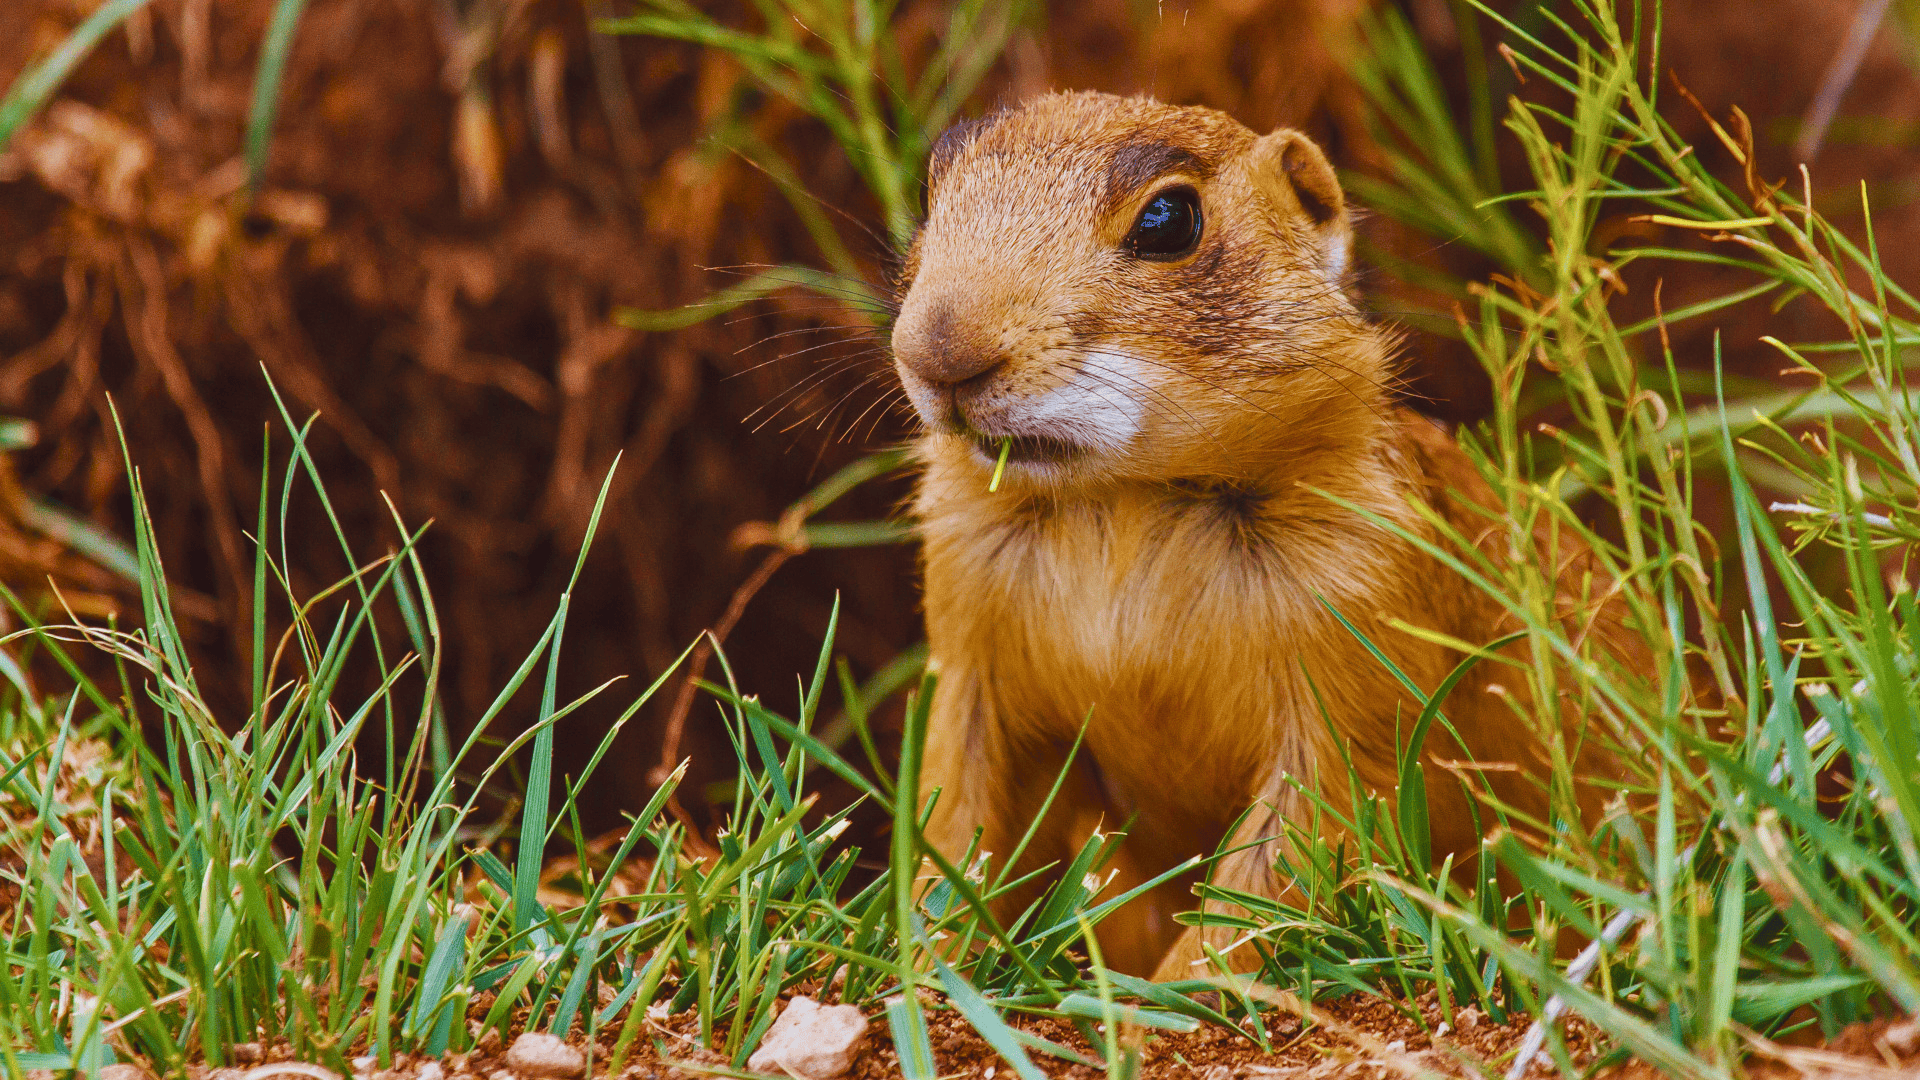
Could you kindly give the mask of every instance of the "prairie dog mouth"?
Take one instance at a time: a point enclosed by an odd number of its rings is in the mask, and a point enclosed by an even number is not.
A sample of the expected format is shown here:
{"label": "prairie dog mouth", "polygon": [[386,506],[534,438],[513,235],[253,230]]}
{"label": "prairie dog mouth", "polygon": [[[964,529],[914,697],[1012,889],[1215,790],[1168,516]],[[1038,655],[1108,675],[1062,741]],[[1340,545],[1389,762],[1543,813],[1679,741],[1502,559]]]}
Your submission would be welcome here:
{"label": "prairie dog mouth", "polygon": [[[1010,437],[1011,444],[1008,448],[1008,462],[1027,464],[1061,463],[1083,456],[1086,452],[1084,447],[1066,440],[1044,435],[1015,435]],[[1008,437],[988,435],[971,431],[968,436],[976,451],[991,463],[997,463]]]}

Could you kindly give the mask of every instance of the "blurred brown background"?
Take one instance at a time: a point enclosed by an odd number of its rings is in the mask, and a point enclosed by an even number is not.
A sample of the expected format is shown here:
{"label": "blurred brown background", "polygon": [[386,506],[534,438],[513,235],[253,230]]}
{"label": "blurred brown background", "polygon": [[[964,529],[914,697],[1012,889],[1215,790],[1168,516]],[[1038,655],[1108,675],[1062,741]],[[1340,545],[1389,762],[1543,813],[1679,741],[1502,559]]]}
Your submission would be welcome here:
{"label": "blurred brown background", "polygon": [[[52,534],[34,499],[51,500],[122,539],[132,534],[127,488],[107,402],[111,393],[144,483],[202,679],[228,716],[244,701],[247,610],[263,429],[273,431],[279,471],[289,444],[261,371],[269,373],[297,419],[319,412],[312,445],[345,530],[365,556],[397,542],[380,493],[411,523],[435,522],[422,549],[449,643],[446,699],[456,727],[476,716],[539,635],[565,582],[601,480],[616,454],[625,455],[566,638],[566,690],[634,677],[574,722],[561,769],[576,768],[616,709],[717,618],[760,557],[730,543],[742,523],[769,520],[835,468],[907,434],[907,417],[879,407],[886,365],[834,304],[783,294],[683,332],[642,334],[612,324],[615,307],[666,308],[698,300],[738,278],[709,268],[820,260],[789,205],[757,170],[701,141],[710,123],[734,114],[789,155],[829,206],[878,229],[878,215],[827,131],[783,102],[755,95],[736,65],[690,45],[588,34],[588,13],[621,14],[621,0],[313,0],[295,38],[262,198],[248,208],[240,153],[268,0],[158,0],[96,51],[0,163],[0,412],[36,423],[38,443],[7,456],[0,487],[0,581],[44,601],[49,573],[82,613],[134,610],[130,583]],[[1050,6],[993,71],[975,108],[1050,88],[1100,88],[1218,106],[1255,127],[1304,126],[1351,169],[1375,167],[1356,93],[1341,77],[1340,41],[1364,0],[1098,0]],[[1718,116],[1736,104],[1754,118],[1766,176],[1792,175],[1791,142],[1861,6],[1850,0],[1670,0],[1663,59]],[[844,602],[838,649],[865,675],[920,638],[911,548],[808,552],[785,564],[753,600],[727,648],[740,682],[790,709],[795,672],[809,671],[836,592]],[[1920,95],[1912,44],[1890,21],[1874,37],[1816,162],[1818,200],[1841,222],[1858,222],[1858,183],[1867,182],[1892,276],[1920,282]],[[94,6],[89,0],[11,0],[0,7],[0,85],[51,48]],[[1483,391],[1465,359],[1415,326],[1408,361],[1424,409],[1458,421],[1476,416]],[[671,695],[629,729],[589,804],[601,819],[644,798]],[[342,575],[346,562],[311,497],[296,502],[287,559],[296,590],[309,593]],[[1405,9],[1449,79],[1460,64],[1449,0],[1406,0]],[[1373,244],[1473,273],[1471,260],[1376,217],[1365,224]],[[732,760],[705,707],[695,711],[687,744],[706,779],[725,774]],[[880,518],[907,493],[901,480],[858,490],[832,518]],[[944,26],[941,3],[907,2],[898,22],[910,56]],[[1703,272],[1666,283],[1669,309],[1725,286]],[[1739,325],[1764,309],[1724,318],[1734,363],[1765,369]],[[1722,155],[1697,115],[1676,106],[1669,114],[1706,155]],[[1359,280],[1375,307],[1392,312],[1402,293],[1376,273]],[[874,281],[888,268],[877,238],[861,254]],[[1688,327],[1675,344],[1699,351],[1711,327]],[[751,4],[704,7],[744,26]]]}

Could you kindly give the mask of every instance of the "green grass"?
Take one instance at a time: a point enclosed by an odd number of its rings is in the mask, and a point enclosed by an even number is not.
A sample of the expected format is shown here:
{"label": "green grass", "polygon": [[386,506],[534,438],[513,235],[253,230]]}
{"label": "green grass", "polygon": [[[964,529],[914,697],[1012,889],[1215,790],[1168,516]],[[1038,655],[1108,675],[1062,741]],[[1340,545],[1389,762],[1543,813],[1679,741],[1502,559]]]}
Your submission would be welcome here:
{"label": "green grass", "polygon": [[616,317],[623,325],[648,330],[676,329],[725,313],[781,289],[800,288],[848,306],[879,328],[891,318],[884,288],[868,279],[875,260],[906,248],[919,221],[921,181],[934,138],[954,121],[1022,24],[1038,18],[1034,0],[955,0],[934,51],[912,75],[892,27],[894,0],[770,0],[756,5],[761,25],[752,31],[726,26],[685,0],[642,0],[635,15],[600,20],[596,28],[607,33],[645,35],[698,44],[722,52],[740,64],[758,90],[783,99],[824,126],[864,184],[882,218],[886,251],[871,251],[865,264],[853,254],[869,236],[849,238],[816,194],[809,191],[787,155],[755,134],[749,121],[756,103],[743,93],[706,135],[712,149],[738,155],[758,169],[782,192],[828,266],[826,271],[793,263],[761,269],[701,303],[669,311],[622,310]]}
{"label": "green grass", "polygon": [[[1920,1009],[1920,662],[1908,546],[1920,539],[1920,408],[1906,382],[1920,305],[1881,271],[1871,230],[1851,240],[1809,209],[1804,190],[1710,173],[1664,117],[1689,105],[1659,87],[1635,24],[1658,12],[1569,0],[1519,22],[1461,3],[1463,41],[1505,43],[1539,95],[1495,106],[1491,73],[1470,73],[1467,119],[1457,121],[1415,37],[1383,8],[1358,71],[1388,153],[1388,175],[1353,184],[1366,203],[1493,260],[1499,281],[1422,281],[1460,305],[1448,318],[1493,379],[1495,412],[1461,439],[1502,504],[1486,524],[1529,552],[1536,527],[1577,535],[1598,554],[1655,663],[1627,672],[1555,613],[1553,567],[1473,556],[1457,536],[1432,548],[1510,612],[1527,664],[1486,655],[1545,702],[1579,701],[1594,738],[1628,747],[1635,767],[1606,819],[1586,824],[1571,809],[1569,768],[1545,777],[1557,816],[1518,831],[1490,798],[1477,804],[1490,841],[1472,881],[1431,865],[1423,790],[1459,780],[1421,768],[1415,750],[1445,715],[1450,684],[1411,687],[1425,708],[1406,722],[1399,795],[1361,791],[1300,828],[1281,868],[1300,882],[1298,904],[1201,891],[1239,904],[1265,981],[1313,1000],[1356,991],[1405,1001],[1433,991],[1444,1021],[1471,1005],[1497,1018],[1567,1009],[1585,1017],[1610,1046],[1678,1077],[1732,1077],[1755,1038]],[[951,863],[925,848],[914,794],[930,675],[912,692],[898,771],[884,770],[866,716],[876,697],[835,666],[831,634],[789,703],[752,695],[725,672],[709,687],[742,764],[709,857],[662,810],[673,783],[637,814],[611,856],[589,852],[573,803],[617,731],[674,673],[558,700],[569,594],[559,596],[545,635],[482,716],[455,723],[439,704],[440,631],[414,545],[373,554],[338,536],[351,575],[311,598],[285,589],[282,540],[293,500],[326,500],[291,417],[258,513],[252,705],[246,716],[215,716],[195,683],[133,476],[143,608],[136,627],[29,626],[0,655],[0,844],[0,882],[20,893],[0,914],[0,1059],[8,1071],[138,1059],[166,1071],[264,1037],[341,1071],[350,1056],[463,1051],[483,1027],[586,1032],[631,1054],[650,1006],[697,1009],[703,1035],[739,1070],[787,987],[844,978],[839,994],[885,1016],[907,1075],[932,1076],[925,1010],[954,1008],[1026,1078],[1047,1058],[1079,1058],[1007,1023],[1036,1011],[1073,1021],[1109,1076],[1138,1072],[1117,1019],[1169,1030],[1216,1023],[1265,1040],[1246,1019],[1274,995],[1232,980],[1158,986],[1104,970],[1087,930],[1124,897],[1095,900],[1085,886],[1121,838],[1092,840],[1028,909],[1002,925],[987,901],[1019,883],[970,854]],[[664,2],[620,26],[729,49],[759,82],[819,115],[861,167],[895,242],[910,223],[926,143],[975,83],[898,77],[884,5],[793,3],[810,29],[735,30]],[[1666,313],[1665,326],[1757,301],[1829,313],[1832,340],[1767,342],[1807,380],[1789,391],[1723,377],[1716,356],[1675,356],[1661,322],[1619,323],[1616,280],[1651,281],[1662,264],[1707,262],[1742,276],[1726,295]],[[810,520],[849,488],[897,467],[898,455],[857,463],[797,505],[785,527],[849,543],[899,539],[897,526]],[[887,849],[873,874],[815,793],[820,768],[891,817]],[[581,775],[554,775],[553,733],[589,700],[620,697],[621,715]],[[1019,10],[982,3],[956,7],[976,27],[961,74],[990,61]],[[1671,241],[1597,250],[1595,225],[1612,213],[1657,215]],[[579,868],[558,882],[580,905],[542,903],[542,865],[562,854]],[[1483,148],[1496,129],[1525,155],[1526,175],[1505,178]],[[858,269],[821,233],[823,288]],[[1724,490],[1733,524],[1716,536],[1697,501]],[[1739,119],[1719,118],[1729,154],[1748,153]],[[1551,1024],[1542,1044],[1563,1071],[1577,1073]],[[1595,945],[1574,965],[1557,948],[1568,933]],[[67,673],[57,689],[27,679],[27,665]],[[349,691],[348,670],[380,675],[372,693]],[[1554,740],[1558,715],[1531,718]]]}
{"label": "green grass", "polygon": [[[1536,1013],[1551,994],[1627,1050],[1677,1076],[1728,1076],[1755,1033],[1812,1025],[1829,1036],[1854,1019],[1919,1009],[1914,948],[1920,928],[1920,739],[1915,726],[1914,604],[1905,579],[1920,430],[1906,380],[1917,305],[1880,271],[1864,194],[1865,241],[1852,241],[1808,208],[1800,185],[1713,176],[1667,122],[1652,73],[1661,65],[1631,44],[1658,10],[1579,0],[1536,13],[1537,34],[1477,3],[1460,6],[1470,42],[1498,34],[1529,79],[1560,91],[1509,101],[1503,128],[1527,156],[1528,177],[1502,194],[1490,162],[1469,155],[1437,80],[1405,25],[1387,8],[1368,27],[1371,50],[1359,73],[1388,149],[1389,177],[1356,184],[1378,207],[1439,239],[1462,241],[1495,261],[1506,283],[1437,282],[1460,299],[1454,325],[1493,379],[1495,415],[1461,437],[1506,510],[1488,523],[1524,551],[1537,525],[1577,535],[1599,555],[1656,659],[1650,672],[1624,672],[1554,615],[1552,567],[1466,556],[1460,538],[1432,549],[1506,606],[1536,660],[1513,675],[1533,682],[1535,701],[1582,701],[1593,737],[1621,744],[1639,767],[1606,820],[1589,834],[1563,799],[1541,845],[1496,830],[1489,848],[1518,888],[1468,887],[1427,865],[1421,806],[1365,794],[1321,812],[1346,822],[1348,842],[1332,849],[1305,830],[1290,864],[1308,899],[1301,909],[1241,897],[1270,957],[1262,978],[1438,992],[1444,1010],[1466,1003]],[[1764,341],[1808,378],[1805,391],[1729,389],[1715,356],[1674,357],[1665,327],[1759,298],[1827,311],[1843,336],[1827,342]],[[1620,326],[1612,311],[1622,273],[1648,288],[1663,262],[1709,262],[1744,274],[1741,287],[1646,323]],[[1597,251],[1591,239],[1603,214],[1648,214],[1674,241]],[[1734,531],[1715,538],[1695,513],[1695,499],[1715,483],[1731,489]],[[1554,946],[1566,929],[1599,946],[1591,979],[1568,978]],[[1737,115],[1715,126],[1737,162],[1753,153]],[[1749,474],[1798,508],[1770,513]],[[1532,418],[1552,406],[1572,415],[1546,431]],[[1777,579],[1786,608],[1758,586]],[[1837,570],[1845,591],[1818,585]],[[1552,737],[1551,711],[1532,718]],[[1562,795],[1570,776],[1547,780]]]}
{"label": "green grass", "polygon": [[[54,50],[27,66],[0,97],[0,150],[5,150],[16,133],[43,108],[66,79],[106,36],[147,5],[151,0],[108,0],[90,13]],[[277,0],[263,39],[246,129],[246,156],[250,192],[259,192],[264,176],[273,127],[277,119],[281,82],[306,0]]]}
{"label": "green grass", "polygon": [[[235,1042],[286,1040],[299,1055],[344,1072],[351,1056],[462,1051],[473,1045],[472,1015],[486,1027],[615,1033],[615,1060],[629,1054],[650,1005],[698,1009],[702,1033],[741,1068],[787,986],[844,975],[843,1000],[887,1007],[904,1061],[927,1043],[916,986],[942,989],[1002,1046],[1033,1042],[998,1019],[1004,1008],[1050,1008],[1078,1016],[1097,1046],[1080,966],[1085,929],[1114,904],[1091,905],[1083,881],[1112,850],[1091,843],[1070,874],[1018,920],[1002,927],[986,914],[986,900],[1015,883],[970,878],[958,867],[924,896],[914,880],[925,857],[910,749],[898,779],[856,771],[812,733],[830,689],[830,637],[790,719],[724,685],[709,687],[726,708],[744,771],[712,859],[690,855],[682,828],[661,811],[680,776],[654,794],[609,858],[589,854],[572,801],[621,728],[673,673],[668,670],[628,702],[579,776],[553,774],[554,729],[610,685],[568,703],[556,698],[570,594],[562,594],[541,641],[469,732],[455,743],[438,702],[439,629],[411,530],[399,551],[362,559],[343,534],[341,551],[358,570],[313,598],[286,593],[277,548],[294,499],[328,500],[304,450],[305,426],[288,425],[294,439],[277,492],[262,491],[258,529],[253,710],[223,724],[201,697],[166,600],[165,574],[141,510],[136,539],[145,602],[139,631],[77,625],[29,628],[9,640],[68,672],[73,690],[48,700],[34,696],[16,665],[0,723],[0,838],[25,864],[0,873],[22,896],[0,919],[0,1057],[10,1068],[93,1067],[131,1056],[168,1072],[194,1060],[223,1063]],[[854,807],[818,814],[806,780],[817,762],[892,811],[889,870],[855,884],[856,847],[837,842]],[[576,857],[578,908],[541,903],[542,864],[562,851]],[[490,819],[482,806],[517,754],[529,767],[517,820]],[[342,675],[353,664],[371,664],[380,686],[364,697],[343,690]],[[113,661],[118,680],[101,686],[74,661],[86,649]],[[611,868],[646,866],[642,891],[615,893]],[[867,745],[861,693],[842,674],[840,691]],[[982,947],[941,961],[931,943],[950,937]],[[270,602],[292,623],[279,640],[265,635]],[[489,743],[488,730],[511,714],[519,734]],[[925,709],[911,707],[907,747],[917,746]],[[380,626],[379,610],[398,610],[402,626]],[[61,762],[92,761],[83,774]]]}
{"label": "green grass", "polygon": [[42,109],[61,84],[102,39],[134,13],[145,7],[151,0],[110,0],[95,9],[57,48],[22,71],[0,99],[0,151],[6,148],[17,131]]}

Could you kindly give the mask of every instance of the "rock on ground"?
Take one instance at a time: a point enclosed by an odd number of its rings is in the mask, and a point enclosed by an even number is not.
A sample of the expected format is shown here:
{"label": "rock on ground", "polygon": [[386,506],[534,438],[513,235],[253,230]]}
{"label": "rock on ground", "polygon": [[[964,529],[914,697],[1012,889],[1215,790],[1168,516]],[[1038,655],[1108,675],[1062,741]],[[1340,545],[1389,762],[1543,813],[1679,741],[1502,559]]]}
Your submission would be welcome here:
{"label": "rock on ground", "polygon": [[795,996],[767,1032],[760,1046],[749,1059],[748,1068],[758,1072],[784,1071],[803,1080],[829,1080],[848,1071],[859,1054],[867,1030],[867,1021],[858,1008],[850,1005],[823,1006],[809,997]]}
{"label": "rock on ground", "polygon": [[571,1080],[585,1076],[586,1060],[582,1051],[569,1045],[560,1038],[549,1034],[528,1032],[519,1036],[508,1050],[506,1058],[508,1066],[521,1076],[533,1078],[552,1078],[556,1080]]}

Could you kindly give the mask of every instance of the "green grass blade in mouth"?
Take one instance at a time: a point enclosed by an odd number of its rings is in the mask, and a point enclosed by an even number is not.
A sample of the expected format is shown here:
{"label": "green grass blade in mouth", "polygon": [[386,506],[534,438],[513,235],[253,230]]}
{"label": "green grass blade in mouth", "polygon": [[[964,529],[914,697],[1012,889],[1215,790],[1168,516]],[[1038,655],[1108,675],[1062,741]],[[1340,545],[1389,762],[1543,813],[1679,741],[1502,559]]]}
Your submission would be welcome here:
{"label": "green grass blade in mouth", "polygon": [[989,493],[996,493],[999,489],[1004,470],[1010,455],[1013,442],[1011,435],[1002,438],[999,456],[989,485]]}

